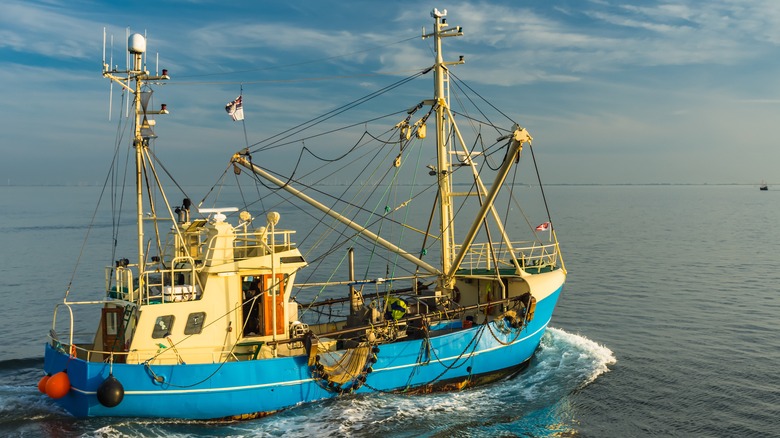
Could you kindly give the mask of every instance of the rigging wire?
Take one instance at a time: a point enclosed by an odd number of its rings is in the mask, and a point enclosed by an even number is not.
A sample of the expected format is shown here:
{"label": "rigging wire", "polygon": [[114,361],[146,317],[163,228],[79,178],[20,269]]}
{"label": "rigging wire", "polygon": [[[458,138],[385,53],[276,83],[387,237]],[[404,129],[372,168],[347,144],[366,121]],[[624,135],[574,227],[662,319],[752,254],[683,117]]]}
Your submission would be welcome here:
{"label": "rigging wire", "polygon": [[[351,201],[345,201],[343,197],[360,177],[367,168],[365,168],[353,179],[353,183],[348,186],[337,198],[336,196],[332,208],[334,208],[339,201],[347,203],[348,205],[355,214],[350,219],[354,221],[357,219],[357,214],[362,210],[368,212],[368,211],[354,202],[357,197],[362,192],[362,188],[358,193],[354,195]],[[377,153],[374,157],[374,161],[378,163],[373,172],[367,177],[369,178],[381,167],[381,163],[385,162],[389,155],[389,150],[385,155],[384,159],[376,160],[377,156],[381,153],[382,149],[381,147],[377,149]],[[356,241],[358,237],[358,232],[349,238],[338,244],[339,247],[344,245],[347,242],[351,240],[356,242],[352,244],[360,244]],[[344,228],[340,228],[339,235],[336,239],[337,244],[339,238],[343,238],[346,231]],[[330,230],[335,231],[335,219],[334,221],[334,226],[329,226]],[[326,215],[322,215],[320,221],[320,222],[326,220]],[[351,213],[344,211],[342,215],[347,216]],[[326,236],[323,236],[317,241],[322,242]],[[319,244],[315,244],[309,252],[310,252]],[[371,215],[375,214],[376,207],[373,212],[369,212]],[[366,195],[367,198],[371,196],[372,192]],[[385,172],[385,177],[389,171],[389,170]],[[314,229],[312,229],[310,235],[313,233]],[[375,191],[378,186],[374,186]],[[368,220],[372,216],[369,216]]]}
{"label": "rigging wire", "polygon": [[459,78],[454,74],[450,72],[450,75],[457,80],[456,84],[461,83],[484,102],[492,108],[497,112],[506,118],[510,123],[517,124],[514,120],[499,109],[477,92],[466,83]]}
{"label": "rigging wire", "polygon": [[[64,300],[67,300],[77,273],[81,259],[85,252],[87,243],[89,239],[90,233],[95,225],[95,220],[102,200],[110,181],[112,180],[114,173],[114,168],[120,148],[119,147],[119,143],[117,143],[109,169],[106,174],[102,188],[94,209],[78,255],[69,281],[66,288],[64,296]],[[112,248],[112,251],[115,251],[115,243]]]}
{"label": "rigging wire", "polygon": [[[302,187],[309,191],[315,192],[320,195],[343,203],[347,206],[354,208],[371,215],[378,216],[375,212],[368,209],[362,206],[328,193],[312,184],[308,184],[298,180],[292,180],[289,182],[295,183],[297,187]],[[280,174],[269,169],[263,169],[267,172],[274,175],[281,176]],[[432,187],[434,186],[428,186],[414,197],[418,196]],[[399,225],[403,225],[397,221],[392,221]],[[255,175],[255,178],[260,178],[259,176]]]}
{"label": "rigging wire", "polygon": [[[126,149],[124,172],[122,177],[121,192],[119,195],[119,207],[116,206],[117,190],[118,181],[114,175],[112,186],[112,252],[110,261],[116,260],[116,252],[118,248],[118,242],[121,218],[124,202],[124,196],[126,185],[124,183],[127,179],[129,169],[131,148]],[[129,118],[123,117],[125,104],[123,102],[126,97],[126,93],[123,89],[120,105],[120,113],[117,125],[117,129],[115,149],[115,154],[111,164],[114,174],[116,173],[117,159],[118,154],[123,141],[124,135],[129,126]],[[124,125],[121,121],[125,119]]]}
{"label": "rigging wire", "polygon": [[[351,240],[354,241],[358,238],[359,232],[355,232],[349,236],[344,235],[345,230],[341,231],[341,235],[344,239],[333,244],[330,249],[326,251],[313,260],[310,260],[310,266],[317,263],[317,266],[328,256],[342,247]],[[389,213],[386,213],[373,221],[373,222],[365,224],[365,228],[369,228],[375,225],[380,221],[385,220],[390,220],[398,224],[398,222],[386,217]],[[334,197],[323,192],[315,187],[304,185],[306,184],[300,184],[312,190],[320,192],[325,196]],[[414,198],[420,196],[434,186],[432,185],[417,193]],[[310,215],[307,210],[295,204],[290,201],[291,204]],[[365,247],[360,241],[356,241],[358,246]],[[314,270],[309,276],[309,278],[316,273],[316,266]],[[391,261],[386,257],[380,255],[385,261]],[[324,224],[332,230],[335,229],[331,226]],[[315,227],[312,227],[312,232],[314,231]],[[310,252],[315,249],[313,247]]]}
{"label": "rigging wire", "polygon": [[[245,139],[245,144],[247,148],[249,147],[248,134],[247,136],[246,122],[244,117],[241,118],[241,119],[243,131]],[[239,97],[242,98],[243,96],[243,83],[241,83],[240,88],[240,93]]]}
{"label": "rigging wire", "polygon": [[[415,187],[417,178],[417,174],[415,171],[413,174],[414,176],[411,183],[408,198],[411,199],[413,194],[413,188]],[[419,168],[422,154],[422,147],[419,147],[418,150],[417,160],[414,168]],[[402,227],[400,233],[398,243],[399,247],[403,241],[403,237],[405,229],[406,228]],[[407,207],[402,223],[407,223],[410,211]],[[401,255],[397,254],[393,263],[394,268],[398,265],[398,261]],[[395,276],[395,269],[390,276],[393,277]],[[427,232],[426,235],[427,238]]]}
{"label": "rigging wire", "polygon": [[[492,106],[489,102],[486,101],[483,97],[478,94],[470,87],[464,82],[452,73],[449,74],[456,79],[453,83],[461,92],[460,94],[456,94],[456,96],[460,96],[461,93],[472,105],[488,122],[483,123],[494,128],[498,134],[501,134],[501,130],[496,125],[489,121],[489,118],[473,100],[470,94],[466,93],[461,86],[461,84],[466,87],[483,100]],[[466,113],[467,118],[470,120],[474,120]],[[509,117],[502,113],[501,114],[508,118]],[[510,119],[510,122],[514,123],[515,122]],[[465,106],[461,104],[464,109],[465,111]]]}
{"label": "rigging wire", "polygon": [[360,50],[342,54],[305,61],[298,62],[289,64],[272,66],[254,69],[238,70],[226,72],[212,73],[194,75],[180,76],[184,78],[193,78],[213,76],[218,76],[235,74],[259,72],[260,71],[274,70],[300,66],[338,59],[362,53],[376,51],[379,49],[406,42],[412,40],[420,38],[419,36],[414,36],[389,43]]}
{"label": "rigging wire", "polygon": [[[309,260],[309,266],[314,269],[310,271],[309,278],[316,274],[318,268],[326,258],[352,240],[354,244],[370,250],[370,248],[359,240],[356,240],[359,234],[358,231],[348,237],[344,235],[344,229],[339,232],[344,239],[333,244],[330,249],[326,251],[313,260]],[[310,211],[294,203],[288,198],[283,198],[283,200],[288,202],[295,207],[314,219],[318,219],[318,224],[321,223],[335,232],[336,228],[323,222],[324,217],[316,217],[310,213]],[[309,188],[312,190],[319,191],[319,189],[301,183],[301,185]],[[367,224],[366,227],[370,227],[383,218],[380,217],[371,224]],[[313,234],[317,226],[311,228],[310,234]],[[319,245],[315,244],[309,252],[313,251]],[[387,257],[380,255],[384,260],[389,261]],[[419,196],[427,190],[427,189],[417,195]],[[324,193],[322,191],[323,195],[330,196]]]}
{"label": "rigging wire", "polygon": [[214,189],[221,185],[223,181],[229,170],[233,168],[233,167],[230,163],[220,176],[215,183],[207,192],[201,200],[197,205],[198,208],[203,205],[207,198],[213,193]]}
{"label": "rigging wire", "polygon": [[[305,126],[301,131],[312,127],[319,123],[344,111],[358,105],[408,82],[415,78],[427,73],[430,68],[409,77],[401,80],[382,89],[342,106],[302,124],[255,143],[251,146],[256,146],[262,143],[278,137],[300,127]],[[280,138],[276,141],[256,149],[255,151],[267,150],[282,146],[290,143],[283,143],[279,144]],[[366,123],[368,122],[362,122],[322,133],[303,139],[313,138],[344,129]],[[275,188],[270,187],[257,177],[256,179],[256,187],[258,183],[270,190],[277,190]],[[323,161],[329,161],[315,154],[307,148],[305,150],[313,156]],[[297,169],[303,154],[303,149],[299,154],[295,169]],[[373,121],[399,113],[395,113],[368,120]],[[291,181],[294,176],[296,171],[292,173]],[[209,195],[216,185],[209,192],[205,198]],[[342,159],[340,157],[331,161]],[[251,154],[249,157],[251,163]],[[283,138],[289,138],[289,134],[288,136]],[[297,141],[303,141],[299,139]]]}
{"label": "rigging wire", "polygon": [[317,125],[342,113],[358,106],[409,82],[427,73],[431,69],[429,68],[406,77],[369,94],[354,100],[307,121],[299,124],[281,132],[261,140],[251,145],[253,147],[265,144],[265,146],[259,147],[251,152],[261,151],[281,146],[276,144],[289,137],[291,132],[299,132]]}
{"label": "rigging wire", "polygon": [[[393,142],[381,140],[377,137],[367,131],[364,131],[362,136],[352,148],[341,156],[337,158],[333,159],[327,159],[319,156],[313,153],[310,149],[306,148],[306,151],[314,157],[324,162],[322,165],[306,174],[300,178],[303,178],[326,166],[325,162],[326,163],[334,162],[342,159],[359,147],[363,147],[361,144],[366,135],[372,138],[382,144],[379,146],[391,144],[397,144]],[[341,167],[322,177],[318,182],[322,182],[329,177],[334,175],[345,169],[350,165],[347,163]],[[354,178],[352,183],[348,185],[342,194],[337,199],[341,199],[346,193],[354,184],[360,175]],[[257,185],[259,183],[268,188],[272,190],[277,190],[277,187],[269,187],[263,182],[258,178],[255,179],[259,182],[255,184]],[[398,124],[396,127],[392,130],[385,131],[384,135],[391,132],[397,132]],[[423,120],[427,118],[433,110],[432,108],[424,118],[423,116]],[[297,163],[294,171],[290,174],[294,176],[298,167]],[[407,121],[416,110],[411,112],[407,111],[410,115],[407,117]],[[357,157],[351,162],[355,162],[363,156]],[[300,163],[301,156],[299,154],[298,163]],[[353,124],[348,127],[353,127],[359,124]],[[359,193],[354,196],[357,197]],[[397,112],[392,114],[398,114]],[[335,131],[329,131],[334,133]],[[418,109],[421,105],[417,107]],[[346,127],[342,129],[349,128]],[[366,170],[364,167],[362,169]]]}
{"label": "rigging wire", "polygon": [[[373,93],[360,99],[359,99],[309,121],[301,124],[288,130],[265,139],[253,144],[252,147],[259,146],[254,151],[262,151],[271,149],[295,142],[317,137],[341,130],[346,128],[335,129],[324,133],[320,133],[312,136],[287,141],[286,143],[281,143],[282,141],[291,137],[291,135],[282,136],[291,132],[297,128],[299,132],[312,127],[334,116],[340,112],[353,107],[365,101],[370,100],[371,96],[379,94],[377,93]],[[377,216],[376,209],[370,213],[364,208],[358,206],[353,202],[347,201],[342,197],[352,185],[352,184],[339,196],[335,196],[327,194],[322,191],[318,190],[310,185],[301,183],[301,179],[305,176],[296,177],[304,152],[309,154],[316,159],[328,163],[339,161],[353,153],[357,146],[354,146],[346,153],[339,157],[330,159],[319,155],[315,153],[309,148],[304,145],[299,154],[294,170],[290,175],[286,184],[288,184],[294,181],[300,185],[316,191],[335,200],[336,203],[342,202],[346,203],[348,207],[355,208],[355,213],[362,211],[368,212],[372,216]],[[485,146],[481,133],[479,133],[472,147],[472,151],[478,147],[478,143],[481,146],[487,162],[492,155],[503,150],[507,150],[503,146],[496,143],[490,146]],[[262,185],[267,188],[273,190],[278,190],[278,188],[270,187],[263,182],[259,177],[255,176],[255,185],[259,193],[259,186]],[[379,138],[374,136],[366,130],[363,135],[364,136],[368,135],[376,141],[381,142],[386,145],[393,144],[398,144],[398,142],[384,142]],[[498,110],[491,104],[467,85],[464,82],[463,85],[473,92],[504,116],[511,121],[505,114]],[[500,132],[505,131],[490,122],[480,121],[477,122],[491,127],[500,133]],[[398,222],[389,217],[382,215],[376,220],[380,221],[391,220],[397,223]],[[478,120],[465,113],[466,118],[473,121],[477,121]],[[294,203],[280,195],[282,198],[282,202],[289,202],[293,205],[296,205]],[[458,82],[462,82],[457,78],[456,86],[463,92],[463,89]],[[468,96],[468,100],[476,107],[476,105],[472,99]],[[488,118],[480,109],[480,114],[486,119]],[[259,201],[262,203],[264,196],[259,196]],[[458,209],[458,213],[464,206],[463,203]],[[318,224],[322,223],[323,217],[318,220]],[[275,172],[268,171],[279,176],[283,176]],[[332,231],[335,230],[333,226],[328,226]],[[383,116],[371,120],[375,120],[388,116]],[[342,232],[340,237],[344,237],[344,233]],[[357,124],[348,126],[351,127],[357,126]],[[305,239],[313,233],[309,233]],[[336,247],[332,247],[333,251]],[[488,167],[493,167],[488,164]],[[339,247],[343,245],[344,244],[338,245]],[[265,146],[261,144],[266,143]],[[425,71],[420,74],[426,73]],[[467,95],[469,93],[463,93]],[[354,106],[349,105],[354,104]]]}
{"label": "rigging wire", "polygon": [[[153,190],[156,186],[152,185],[149,178],[151,173],[156,179],[156,174],[152,165],[151,160],[150,162],[145,154],[143,154],[142,159],[143,174],[146,185],[147,193],[149,200],[150,213],[153,223],[153,227],[156,240],[158,254],[162,254],[162,247],[160,239],[159,225],[156,207],[157,202],[153,200]],[[145,266],[139,266],[139,272],[145,271]],[[142,154],[144,150],[144,149],[148,152],[150,148],[142,148]],[[141,145],[137,145],[136,147],[141,147]]]}
{"label": "rigging wire", "polygon": [[271,79],[251,80],[219,81],[179,81],[172,83],[157,83],[156,85],[169,87],[192,86],[215,85],[241,85],[270,84],[315,82],[330,81],[344,79],[366,78],[370,77],[387,76],[397,76],[414,72],[420,71],[420,68],[394,71],[380,71],[373,73],[368,73],[345,75],[338,75],[300,78]]}
{"label": "rigging wire", "polygon": [[149,154],[154,160],[154,162],[162,168],[163,172],[167,175],[170,180],[179,190],[183,196],[188,198],[190,196],[186,192],[174,177],[163,164],[162,162],[149,147],[147,150]]}
{"label": "rigging wire", "polygon": [[541,181],[541,177],[539,173],[536,158],[531,144],[529,144],[529,148],[531,152],[532,159],[536,173],[539,184],[540,190],[545,208],[547,215],[547,217],[550,223],[551,228],[554,230],[554,226],[552,220],[549,209],[544,190],[544,187]]}

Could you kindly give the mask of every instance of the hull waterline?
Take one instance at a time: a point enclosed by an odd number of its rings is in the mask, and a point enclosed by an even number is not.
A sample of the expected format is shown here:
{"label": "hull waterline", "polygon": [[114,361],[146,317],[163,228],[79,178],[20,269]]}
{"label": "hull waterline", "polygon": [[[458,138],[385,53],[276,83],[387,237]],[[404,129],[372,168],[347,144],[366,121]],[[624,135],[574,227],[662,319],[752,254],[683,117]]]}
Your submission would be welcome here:
{"label": "hull waterline", "polygon": [[[67,369],[72,387],[68,394],[55,402],[76,417],[110,416],[215,419],[251,414],[268,414],[300,404],[336,397],[340,393],[329,390],[313,376],[305,356],[208,364],[152,365],[84,362],[46,344],[45,369],[50,375]],[[455,390],[492,382],[515,375],[529,363],[548,325],[563,286],[538,303],[535,318],[522,329],[510,328],[498,322],[493,322],[430,338],[428,347],[424,338],[382,345],[364,385],[353,393],[391,392],[424,393],[442,390]],[[100,404],[96,396],[99,385],[111,374],[124,386],[124,398],[118,406],[109,408]]]}

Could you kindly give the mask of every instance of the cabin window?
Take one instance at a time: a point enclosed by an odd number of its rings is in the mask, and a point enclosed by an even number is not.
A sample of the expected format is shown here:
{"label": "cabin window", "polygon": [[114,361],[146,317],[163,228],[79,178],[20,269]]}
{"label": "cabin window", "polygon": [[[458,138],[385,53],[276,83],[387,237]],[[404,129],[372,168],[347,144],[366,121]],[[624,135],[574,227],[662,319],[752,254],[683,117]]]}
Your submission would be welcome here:
{"label": "cabin window", "polygon": [[205,312],[198,312],[189,314],[186,325],[184,331],[184,335],[200,334],[202,331],[205,318]]}
{"label": "cabin window", "polygon": [[159,338],[164,338],[171,334],[172,326],[174,322],[174,315],[167,315],[163,316],[159,316],[156,321],[153,329],[152,338],[158,339]]}

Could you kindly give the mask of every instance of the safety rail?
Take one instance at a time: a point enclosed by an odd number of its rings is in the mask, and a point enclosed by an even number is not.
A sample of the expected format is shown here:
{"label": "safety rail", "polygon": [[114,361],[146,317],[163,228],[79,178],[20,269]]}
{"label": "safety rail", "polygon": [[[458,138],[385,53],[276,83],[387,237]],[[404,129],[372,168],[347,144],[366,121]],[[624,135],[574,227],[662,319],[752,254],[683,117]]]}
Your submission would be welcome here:
{"label": "safety rail", "polygon": [[[73,306],[102,306],[106,304],[115,304],[115,301],[74,301],[55,304],[51,328],[49,332],[49,336],[52,347],[65,354],[90,362],[133,363],[140,363],[151,359],[150,363],[154,364],[156,359],[165,363],[181,361],[182,355],[188,355],[192,352],[203,353],[203,349],[199,347],[188,347],[165,345],[166,339],[160,339],[159,350],[155,351],[144,350],[118,351],[103,350],[96,348],[93,342],[78,342],[74,340],[75,332],[74,324],[75,320]],[[232,359],[236,361],[242,360],[236,355],[247,355],[247,352],[233,350],[213,351],[209,352],[212,363],[221,363]],[[63,308],[67,309],[68,318],[67,339],[62,339],[57,331],[58,312]],[[93,339],[94,332],[83,332],[83,337]]]}
{"label": "safety rail", "polygon": [[232,240],[233,260],[240,260],[293,249],[297,245],[291,240],[295,230],[276,230],[272,232],[264,227],[254,230],[250,230],[245,227],[234,230],[229,234],[218,234],[208,237],[208,229],[204,227],[199,227],[192,230],[185,230],[180,234],[172,232],[166,245],[166,252],[170,255],[181,256],[185,255],[199,262],[209,253],[218,249],[218,242],[225,238]]}
{"label": "safety rail", "polygon": [[[202,348],[183,348],[179,346],[174,348],[167,346],[156,351],[140,351],[136,350],[126,351],[115,351],[101,350],[94,348],[87,348],[83,345],[71,343],[69,344],[61,342],[56,336],[50,334],[53,347],[63,353],[90,362],[125,363],[142,363],[147,362],[151,365],[163,365],[183,362],[183,357],[189,357],[189,350],[196,351],[202,355]],[[208,352],[211,357],[211,363],[221,363],[231,361],[243,361],[257,359],[257,351],[251,351],[222,350]]]}
{"label": "safety rail", "polygon": [[201,298],[202,291],[196,269],[197,264],[191,256],[174,257],[165,267],[144,271],[144,290],[142,296],[143,304],[154,304],[172,302],[197,300]]}
{"label": "safety rail", "polygon": [[[515,267],[511,253],[503,243],[495,243],[491,246],[488,242],[472,244],[459,268],[472,271],[479,270],[489,270]],[[557,266],[559,261],[558,243],[540,244],[539,242],[521,241],[511,243],[512,249],[520,267],[525,270],[539,270]],[[457,245],[454,252],[459,251],[461,246]],[[492,253],[495,252],[495,260]]]}
{"label": "safety rail", "polygon": [[105,266],[105,288],[106,296],[110,298],[126,300],[127,301],[135,301],[134,273],[130,268],[131,265],[121,265],[117,264],[117,266]]}
{"label": "safety rail", "polygon": [[[64,352],[68,352],[72,355],[76,355],[77,350],[89,351],[74,343],[74,323],[75,319],[73,313],[72,305],[103,305],[114,302],[108,301],[100,300],[102,301],[90,301],[64,302],[56,304],[54,309],[51,328],[49,334],[49,336],[52,341],[53,345],[58,344],[61,346],[66,346],[69,348]],[[58,312],[63,305],[67,309],[69,318],[68,335],[68,339],[67,343],[63,343],[59,338],[57,331],[57,326]],[[94,332],[90,334],[94,337]]]}
{"label": "safety rail", "polygon": [[189,257],[173,258],[168,267],[162,265],[153,269],[149,269],[142,273],[144,287],[140,294],[134,286],[136,280],[133,269],[138,265],[132,264],[106,267],[106,298],[120,300],[142,304],[159,303],[200,299],[201,291],[197,274],[195,261]]}
{"label": "safety rail", "polygon": [[232,244],[231,261],[238,261],[246,259],[294,249],[296,245],[292,240],[293,230],[276,230],[272,232],[265,228],[213,235],[208,239],[206,227],[198,227],[180,234],[172,233],[174,245],[170,245],[170,239],[166,244],[166,256],[164,262],[157,261],[159,268],[150,269],[150,263],[142,274],[144,278],[144,286],[139,296],[136,283],[137,278],[133,268],[137,271],[137,264],[130,263],[125,259],[123,264],[121,260],[114,266],[105,267],[106,297],[144,304],[154,304],[178,301],[188,301],[200,299],[202,291],[198,281],[197,273],[204,263],[203,256],[219,251],[218,244],[228,237]]}
{"label": "safety rail", "polygon": [[262,256],[277,252],[287,251],[295,248],[296,244],[292,240],[292,235],[296,232],[293,230],[276,230],[272,232],[266,229],[262,229],[255,231],[239,232],[235,234],[234,247],[234,255],[235,259],[239,260],[251,257]]}

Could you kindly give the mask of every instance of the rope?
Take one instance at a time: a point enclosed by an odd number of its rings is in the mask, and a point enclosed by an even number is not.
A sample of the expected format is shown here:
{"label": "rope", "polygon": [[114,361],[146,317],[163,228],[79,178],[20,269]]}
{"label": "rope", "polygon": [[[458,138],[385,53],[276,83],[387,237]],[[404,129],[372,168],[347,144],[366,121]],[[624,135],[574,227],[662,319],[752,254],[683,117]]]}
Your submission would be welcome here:
{"label": "rope", "polygon": [[456,79],[456,84],[460,89],[459,84],[463,84],[469,90],[477,96],[484,102],[496,111],[503,116],[509,121],[513,123],[517,123],[503,112],[483,97],[467,84],[450,71],[449,74],[452,77]]}
{"label": "rope", "polygon": [[[235,342],[225,356],[225,358],[213,372],[198,382],[186,385],[177,385],[170,382],[164,382],[164,378],[157,376],[151,367],[150,362],[166,352],[168,348],[162,349],[143,362],[143,364],[154,380],[172,387],[179,388],[190,388],[201,384],[209,380],[221,370],[235,350],[239,342]],[[229,315],[245,304],[256,299],[259,295],[256,296],[240,303],[236,306],[229,310],[224,314],[218,317],[211,322],[202,327],[206,328]],[[178,345],[198,334],[193,334],[186,336],[177,342],[171,342],[171,348],[174,349]],[[276,287],[281,283],[278,279],[270,288]],[[228,325],[228,330],[232,330],[232,320]],[[241,327],[242,334],[244,327]]]}
{"label": "rope", "polygon": [[265,146],[261,146],[251,152],[271,149],[282,146],[286,143],[278,144],[283,140],[288,138],[295,132],[301,131],[308,129],[332,118],[346,111],[354,108],[379,96],[411,81],[427,73],[427,71],[421,71],[397,81],[365,96],[361,97],[307,121],[299,124],[279,133],[250,145],[251,148],[265,143]]}
{"label": "rope", "polygon": [[489,323],[487,323],[488,329],[494,339],[501,344],[505,346],[512,345],[519,337],[522,332],[522,330],[525,326],[525,324],[518,329],[514,339],[508,342],[505,342],[498,338],[491,327]]}
{"label": "rope", "polygon": [[544,190],[541,180],[541,177],[539,173],[535,156],[532,145],[529,142],[529,148],[531,152],[532,159],[537,177],[538,183],[539,181],[540,190],[547,215],[548,220],[552,229],[554,230],[554,225],[553,225],[549,209]]}
{"label": "rope", "polygon": [[115,150],[114,158],[107,173],[97,202],[94,209],[78,255],[69,281],[64,296],[64,300],[67,300],[80,263],[81,259],[85,252],[90,233],[95,224],[95,220],[97,215],[100,204],[101,203],[107,187],[113,173],[113,167],[116,161],[118,146]]}
{"label": "rope", "polygon": [[[472,338],[461,353],[456,357],[450,365],[444,365],[443,363],[436,355],[434,349],[430,349],[436,358],[438,363],[442,364],[445,368],[441,373],[429,381],[418,386],[431,385],[437,381],[450,370],[459,368],[465,364],[465,360],[460,364],[456,366],[457,362],[462,359],[469,349],[471,348],[469,355],[473,354],[484,331],[484,325],[477,330]],[[388,394],[409,392],[410,386],[410,382],[418,367],[429,363],[429,360],[424,363],[417,363],[413,368],[406,385],[403,390],[398,391],[392,390],[385,390],[374,387],[365,382],[363,385],[374,391]]]}

